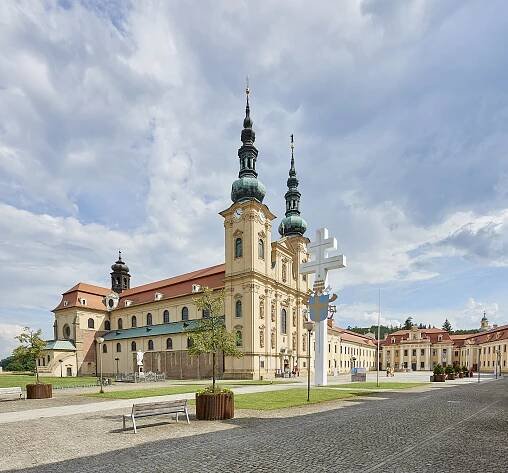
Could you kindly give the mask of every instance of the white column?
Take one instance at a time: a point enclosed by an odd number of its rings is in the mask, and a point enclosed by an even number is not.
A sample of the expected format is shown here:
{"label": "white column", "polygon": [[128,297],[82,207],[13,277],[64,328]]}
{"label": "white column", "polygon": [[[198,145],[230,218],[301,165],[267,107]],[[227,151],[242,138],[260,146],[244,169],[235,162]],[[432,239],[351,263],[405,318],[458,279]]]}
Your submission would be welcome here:
{"label": "white column", "polygon": [[421,368],[420,369],[420,364],[421,348],[419,347],[415,350],[417,350],[416,355],[417,353],[416,360],[416,369],[418,372]]}
{"label": "white column", "polygon": [[315,384],[319,386],[323,386],[327,385],[327,327],[328,329],[327,319],[316,324],[316,351],[315,358],[316,362],[315,371]]}
{"label": "white column", "polygon": [[442,349],[440,346],[437,350],[438,360],[438,364],[443,364],[442,359]]}
{"label": "white column", "polygon": [[452,360],[453,348],[449,347],[447,349],[447,365],[452,365]]}
{"label": "white column", "polygon": [[432,363],[431,362],[431,349],[432,348],[429,347],[425,348],[425,369],[430,371]]}
{"label": "white column", "polygon": [[390,350],[391,352],[390,354],[391,358],[391,362],[390,366],[393,370],[395,367],[395,347],[393,346],[392,345]]}

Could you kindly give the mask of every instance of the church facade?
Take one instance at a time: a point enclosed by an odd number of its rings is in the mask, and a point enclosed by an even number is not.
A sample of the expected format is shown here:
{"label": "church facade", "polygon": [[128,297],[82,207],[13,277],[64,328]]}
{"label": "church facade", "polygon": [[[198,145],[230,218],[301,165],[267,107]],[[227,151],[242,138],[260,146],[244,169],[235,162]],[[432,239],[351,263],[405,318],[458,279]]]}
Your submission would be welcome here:
{"label": "church facade", "polygon": [[[64,376],[91,375],[98,373],[101,362],[104,375],[138,372],[136,353],[144,352],[143,367],[145,371],[164,372],[169,378],[195,378],[211,376],[211,358],[206,356],[190,357],[187,351],[190,342],[189,331],[204,314],[199,312],[193,301],[205,287],[224,290],[224,313],[227,329],[235,333],[237,346],[244,354],[241,358],[224,357],[219,360],[219,370],[226,378],[246,378],[271,377],[278,373],[296,369],[303,373],[308,369],[309,353],[308,334],[304,327],[306,307],[310,286],[306,276],[300,274],[300,264],[308,259],[306,231],[307,224],[300,214],[300,197],[292,144],[290,169],[287,184],[285,216],[278,226],[280,237],[272,242],[272,227],[276,218],[264,202],[265,188],[258,178],[256,166],[258,156],[247,90],[246,112],[241,135],[242,145],[238,151],[240,169],[238,179],[233,182],[231,194],[232,204],[219,214],[224,220],[225,242],[225,258],[223,264],[132,288],[130,270],[120,255],[112,267],[110,289],[80,282],[64,293],[60,302],[54,310],[54,340],[48,341],[43,357],[38,362],[41,372]],[[329,332],[329,373],[349,371],[353,366],[375,367],[375,342],[371,339],[333,326]]]}

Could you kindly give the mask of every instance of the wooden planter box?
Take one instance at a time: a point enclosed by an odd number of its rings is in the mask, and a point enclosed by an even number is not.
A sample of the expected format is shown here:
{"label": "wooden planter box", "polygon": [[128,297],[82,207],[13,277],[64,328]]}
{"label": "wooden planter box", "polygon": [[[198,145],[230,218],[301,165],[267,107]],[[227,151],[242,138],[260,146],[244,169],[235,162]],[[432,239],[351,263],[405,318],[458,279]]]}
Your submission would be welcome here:
{"label": "wooden planter box", "polygon": [[448,380],[455,380],[455,374],[448,374],[447,377]]}
{"label": "wooden planter box", "polygon": [[234,417],[234,397],[233,393],[201,394],[196,394],[196,418],[199,420],[219,420],[230,419]]}
{"label": "wooden planter box", "polygon": [[445,376],[444,374],[440,374],[440,375],[437,374],[433,376],[433,381],[436,382],[445,382]]}
{"label": "wooden planter box", "polygon": [[459,378],[463,378],[464,377],[464,373],[462,372],[459,373]]}
{"label": "wooden planter box", "polygon": [[52,384],[27,384],[26,389],[27,399],[43,399],[52,398]]}

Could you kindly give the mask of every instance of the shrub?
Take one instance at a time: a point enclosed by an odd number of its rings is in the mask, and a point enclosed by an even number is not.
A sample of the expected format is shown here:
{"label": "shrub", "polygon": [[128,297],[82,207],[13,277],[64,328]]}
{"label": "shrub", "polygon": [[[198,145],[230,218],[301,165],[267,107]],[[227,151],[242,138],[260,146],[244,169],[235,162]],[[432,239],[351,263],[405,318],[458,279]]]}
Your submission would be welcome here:
{"label": "shrub", "polygon": [[460,366],[458,365],[454,365],[454,372],[457,374],[459,374],[462,370]]}
{"label": "shrub", "polygon": [[445,373],[448,375],[454,374],[455,371],[454,370],[453,366],[449,365],[448,364],[445,368]]}
{"label": "shrub", "polygon": [[213,385],[209,385],[202,389],[197,391],[198,396],[199,395],[208,395],[217,394],[232,393],[232,389],[222,387],[215,385],[211,384]]}
{"label": "shrub", "polygon": [[465,364],[462,368],[462,371],[465,373],[469,371],[466,365]]}
{"label": "shrub", "polygon": [[439,375],[444,374],[444,370],[441,364],[438,364],[434,367],[433,371],[434,375]]}

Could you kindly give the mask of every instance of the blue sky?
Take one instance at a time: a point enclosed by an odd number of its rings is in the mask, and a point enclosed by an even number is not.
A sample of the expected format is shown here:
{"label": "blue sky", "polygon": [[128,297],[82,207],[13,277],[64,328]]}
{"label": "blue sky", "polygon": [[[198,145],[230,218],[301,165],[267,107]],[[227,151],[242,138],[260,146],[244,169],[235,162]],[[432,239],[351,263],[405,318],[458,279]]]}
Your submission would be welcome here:
{"label": "blue sky", "polygon": [[507,3],[502,1],[366,1],[320,2],[309,9],[307,1],[232,2],[204,1],[194,8],[184,1],[46,1],[0,2],[0,356],[13,349],[13,337],[26,323],[51,334],[52,308],[58,303],[60,294],[80,280],[106,286],[117,249],[122,248],[136,285],[223,261],[223,224],[217,213],[230,205],[230,187],[238,171],[237,153],[243,116],[245,76],[249,74],[260,178],[268,188],[265,202],[279,218],[283,217],[285,185],[289,163],[289,134],[295,133],[295,158],[301,184],[303,215],[309,223],[309,238],[319,226],[328,226],[348,260],[348,268],[330,276],[340,299],[336,320],[339,325],[369,325],[376,320],[378,289],[382,292],[382,321],[396,324],[411,315],[416,321],[440,326],[446,316],[456,328],[477,327],[484,309],[492,323],[507,323],[508,237],[508,108]]}

